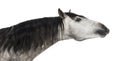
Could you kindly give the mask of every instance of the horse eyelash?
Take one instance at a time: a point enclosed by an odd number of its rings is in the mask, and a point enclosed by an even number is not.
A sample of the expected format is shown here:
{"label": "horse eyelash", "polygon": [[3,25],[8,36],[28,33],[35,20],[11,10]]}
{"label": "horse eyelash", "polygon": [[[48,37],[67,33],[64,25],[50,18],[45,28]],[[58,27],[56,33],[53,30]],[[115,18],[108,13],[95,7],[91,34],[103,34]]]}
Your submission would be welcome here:
{"label": "horse eyelash", "polygon": [[76,18],[77,23],[78,22],[82,20],[81,18]]}

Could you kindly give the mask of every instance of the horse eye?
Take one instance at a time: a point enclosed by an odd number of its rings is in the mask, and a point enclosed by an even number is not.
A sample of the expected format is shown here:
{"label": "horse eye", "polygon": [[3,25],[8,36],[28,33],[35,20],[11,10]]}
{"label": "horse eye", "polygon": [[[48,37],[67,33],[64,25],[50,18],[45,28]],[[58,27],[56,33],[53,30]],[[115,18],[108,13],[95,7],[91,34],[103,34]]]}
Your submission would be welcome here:
{"label": "horse eye", "polygon": [[82,20],[81,18],[77,18],[76,21],[78,22]]}

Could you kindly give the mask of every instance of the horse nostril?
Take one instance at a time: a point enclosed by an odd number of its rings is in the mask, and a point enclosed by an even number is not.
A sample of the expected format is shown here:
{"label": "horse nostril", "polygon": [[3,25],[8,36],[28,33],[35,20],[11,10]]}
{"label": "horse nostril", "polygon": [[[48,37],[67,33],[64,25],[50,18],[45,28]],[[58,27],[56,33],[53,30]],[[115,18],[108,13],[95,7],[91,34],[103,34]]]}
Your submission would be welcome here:
{"label": "horse nostril", "polygon": [[109,32],[109,29],[104,25],[100,23],[100,25],[101,29],[97,30],[96,33],[97,34],[101,35],[102,37],[106,36]]}
{"label": "horse nostril", "polygon": [[103,32],[104,30],[104,33],[108,34],[109,32],[109,30],[105,25],[101,24],[100,25],[102,29]]}
{"label": "horse nostril", "polygon": [[105,34],[106,36],[106,32],[103,30],[97,30],[96,33],[104,36]]}

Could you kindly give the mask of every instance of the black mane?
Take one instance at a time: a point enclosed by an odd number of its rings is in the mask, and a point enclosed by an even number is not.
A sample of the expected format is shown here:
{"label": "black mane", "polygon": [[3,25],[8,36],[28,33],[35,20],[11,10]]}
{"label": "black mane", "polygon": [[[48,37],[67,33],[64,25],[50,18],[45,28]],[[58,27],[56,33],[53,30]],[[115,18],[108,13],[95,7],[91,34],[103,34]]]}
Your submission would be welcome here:
{"label": "black mane", "polygon": [[14,51],[15,52],[20,51],[25,52],[29,51],[32,48],[36,49],[38,47],[43,45],[46,40],[47,42],[47,44],[50,45],[54,43],[55,42],[56,42],[58,33],[59,31],[58,29],[59,25],[62,31],[63,29],[63,22],[61,18],[59,17],[47,17],[45,18],[35,19],[23,22],[13,26],[6,28],[0,29],[0,48],[3,48],[0,50],[6,50],[6,48],[9,52],[12,47]]}
{"label": "black mane", "polygon": [[[26,21],[13,26],[1,29],[0,30],[0,51],[6,51],[4,50],[10,51],[12,47],[12,50],[13,48],[14,52],[18,52],[18,51],[22,52],[26,52],[30,50],[31,48],[35,50],[37,48],[42,46],[46,42],[47,45],[51,45],[55,42],[56,42],[58,38],[57,38],[59,30],[58,30],[60,26],[61,30],[64,30],[64,25],[62,19],[63,18],[57,17],[46,17],[44,18],[40,18]],[[66,14],[72,18],[76,16],[78,16],[85,17],[83,16],[72,13],[66,12],[68,13],[64,13]]]}

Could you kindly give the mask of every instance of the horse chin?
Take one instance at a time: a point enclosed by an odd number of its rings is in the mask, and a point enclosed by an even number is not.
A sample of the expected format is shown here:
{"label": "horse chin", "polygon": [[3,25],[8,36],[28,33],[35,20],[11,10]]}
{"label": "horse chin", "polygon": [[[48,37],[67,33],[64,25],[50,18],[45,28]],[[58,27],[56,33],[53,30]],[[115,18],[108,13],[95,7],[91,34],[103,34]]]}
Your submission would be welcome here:
{"label": "horse chin", "polygon": [[100,35],[101,38],[103,38],[107,35]]}
{"label": "horse chin", "polygon": [[99,35],[100,38],[103,38],[107,36],[107,34],[105,35]]}
{"label": "horse chin", "polygon": [[83,41],[89,38],[81,38],[79,39],[74,39],[77,41]]}

